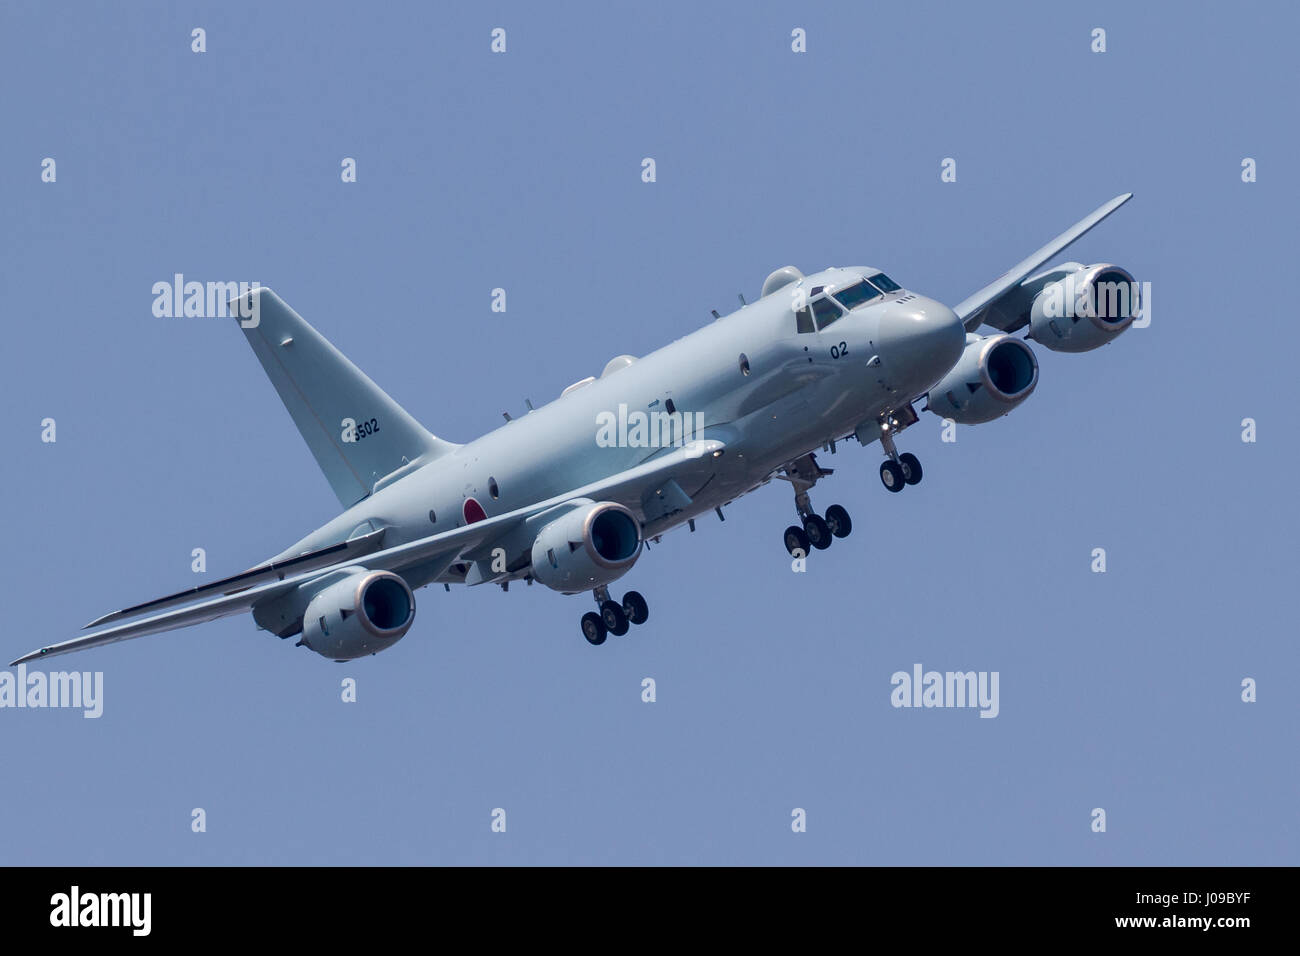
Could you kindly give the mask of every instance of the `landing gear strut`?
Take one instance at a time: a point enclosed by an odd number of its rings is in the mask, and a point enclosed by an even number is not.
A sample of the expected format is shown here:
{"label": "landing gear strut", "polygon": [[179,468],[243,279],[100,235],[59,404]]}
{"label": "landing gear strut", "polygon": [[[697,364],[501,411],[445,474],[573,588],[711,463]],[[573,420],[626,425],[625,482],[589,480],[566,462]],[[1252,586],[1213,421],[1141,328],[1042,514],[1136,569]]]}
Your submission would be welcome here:
{"label": "landing gear strut", "polygon": [[902,490],[905,485],[915,485],[921,481],[923,473],[919,459],[910,452],[899,454],[895,444],[893,434],[895,430],[888,421],[881,424],[880,442],[889,458],[879,466],[881,482],[888,491],[896,493]]}
{"label": "landing gear strut", "polygon": [[603,644],[608,634],[621,636],[627,633],[631,625],[644,623],[648,618],[648,604],[639,592],[630,591],[625,594],[621,603],[610,599],[608,587],[602,585],[592,591],[599,611],[585,613],[581,619],[581,630],[586,640],[593,645]]}
{"label": "landing gear strut", "polygon": [[788,553],[796,557],[806,557],[811,549],[824,550],[830,547],[835,537],[846,538],[852,529],[852,523],[846,509],[839,505],[833,505],[828,508],[825,517],[819,516],[813,509],[808,492],[820,478],[831,474],[833,470],[821,468],[817,463],[814,455],[810,453],[788,465],[779,477],[791,482],[795,493],[795,506],[802,524],[788,526],[783,535],[783,542]]}

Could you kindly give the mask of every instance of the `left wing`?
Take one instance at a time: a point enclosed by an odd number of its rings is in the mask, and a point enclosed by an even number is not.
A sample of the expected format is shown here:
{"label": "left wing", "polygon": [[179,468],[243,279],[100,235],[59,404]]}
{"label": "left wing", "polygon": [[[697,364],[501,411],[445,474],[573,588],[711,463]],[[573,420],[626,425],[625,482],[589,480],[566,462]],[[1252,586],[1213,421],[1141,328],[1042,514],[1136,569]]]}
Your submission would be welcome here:
{"label": "left wing", "polygon": [[[637,503],[645,491],[670,478],[711,471],[711,462],[725,451],[725,443],[715,438],[695,441],[633,468],[535,504],[442,533],[366,555],[350,555],[328,565],[212,597],[129,623],[38,649],[12,662],[12,666],[43,657],[58,655],[199,624],[249,610],[262,601],[272,599],[339,570],[364,564],[365,569],[395,571],[442,561],[444,568],[542,513],[580,498]],[[184,593],[105,616],[100,622],[130,615],[184,598]],[[266,565],[253,571],[261,575],[278,573],[283,566]],[[227,586],[230,579],[209,585],[209,589]]]}
{"label": "left wing", "polygon": [[376,550],[385,533],[384,528],[314,551],[305,553],[280,562],[268,562],[241,573],[190,589],[117,611],[108,613],[85,625],[85,629],[183,605],[219,595],[231,596],[260,584],[286,580],[291,571],[299,575],[308,571],[356,563],[358,557]]}
{"label": "left wing", "polygon": [[1116,197],[1096,210],[1023,260],[1002,276],[957,305],[954,310],[962,320],[967,332],[973,332],[982,322],[985,309],[1002,295],[1014,288],[1048,261],[1058,255],[1132,198],[1132,193],[1126,193]]}

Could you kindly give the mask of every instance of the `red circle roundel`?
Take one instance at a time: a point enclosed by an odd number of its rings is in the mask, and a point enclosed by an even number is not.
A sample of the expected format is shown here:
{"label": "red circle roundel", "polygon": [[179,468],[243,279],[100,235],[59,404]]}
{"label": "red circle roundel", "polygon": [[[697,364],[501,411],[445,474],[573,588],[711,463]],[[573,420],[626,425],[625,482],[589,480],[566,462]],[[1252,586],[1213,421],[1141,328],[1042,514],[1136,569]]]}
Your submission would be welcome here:
{"label": "red circle roundel", "polygon": [[485,520],[487,516],[483,508],[475,498],[470,497],[465,500],[463,507],[463,512],[466,523],[471,524],[480,521]]}

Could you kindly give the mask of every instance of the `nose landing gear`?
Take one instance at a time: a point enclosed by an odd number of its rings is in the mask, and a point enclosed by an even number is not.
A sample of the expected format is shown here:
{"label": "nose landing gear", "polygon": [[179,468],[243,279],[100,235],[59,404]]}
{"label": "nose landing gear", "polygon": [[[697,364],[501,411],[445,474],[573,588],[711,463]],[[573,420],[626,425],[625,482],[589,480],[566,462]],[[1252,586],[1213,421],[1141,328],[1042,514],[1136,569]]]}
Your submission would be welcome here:
{"label": "nose landing gear", "polygon": [[639,625],[648,620],[648,604],[638,591],[630,591],[625,594],[621,603],[613,601],[610,597],[608,587],[603,585],[593,590],[599,612],[589,612],[583,615],[580,622],[583,635],[590,644],[599,645],[605,642],[607,634],[621,636],[627,633],[631,625]]}
{"label": "nose landing gear", "polygon": [[894,430],[886,424],[881,427],[880,442],[889,458],[880,465],[880,479],[886,490],[896,493],[902,490],[905,485],[916,485],[922,480],[923,472],[919,459],[910,452],[898,453],[893,436]]}

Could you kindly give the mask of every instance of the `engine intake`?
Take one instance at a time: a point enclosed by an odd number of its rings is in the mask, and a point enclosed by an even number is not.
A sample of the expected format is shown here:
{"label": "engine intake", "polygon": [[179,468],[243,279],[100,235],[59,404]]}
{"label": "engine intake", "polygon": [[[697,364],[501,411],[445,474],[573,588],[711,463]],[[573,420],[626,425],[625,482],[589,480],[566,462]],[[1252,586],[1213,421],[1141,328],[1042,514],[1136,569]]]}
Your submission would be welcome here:
{"label": "engine intake", "polygon": [[415,600],[410,588],[401,577],[391,572],[359,570],[325,587],[312,598],[303,615],[302,643],[318,654],[337,661],[345,661],[376,653],[392,646],[409,630],[415,615]]}
{"label": "engine intake", "polygon": [[966,347],[956,365],[929,393],[928,409],[941,417],[949,418],[961,424],[975,424],[987,422],[1006,414],[1023,402],[1035,389],[1038,379],[1038,365],[1032,350],[1022,341],[1006,334],[983,337],[968,333]]}
{"label": "engine intake", "polygon": [[1030,337],[1050,350],[1064,352],[1082,352],[1092,350],[1110,342],[1130,326],[1140,309],[1136,282],[1126,270],[1110,264],[1100,264],[1082,268],[1044,286],[1034,299],[1029,312]]}
{"label": "engine intake", "polygon": [[610,583],[625,574],[640,556],[642,541],[639,522],[628,508],[614,502],[600,502],[578,507],[544,526],[534,540],[531,555],[533,577],[545,586],[564,593],[575,593]]}

